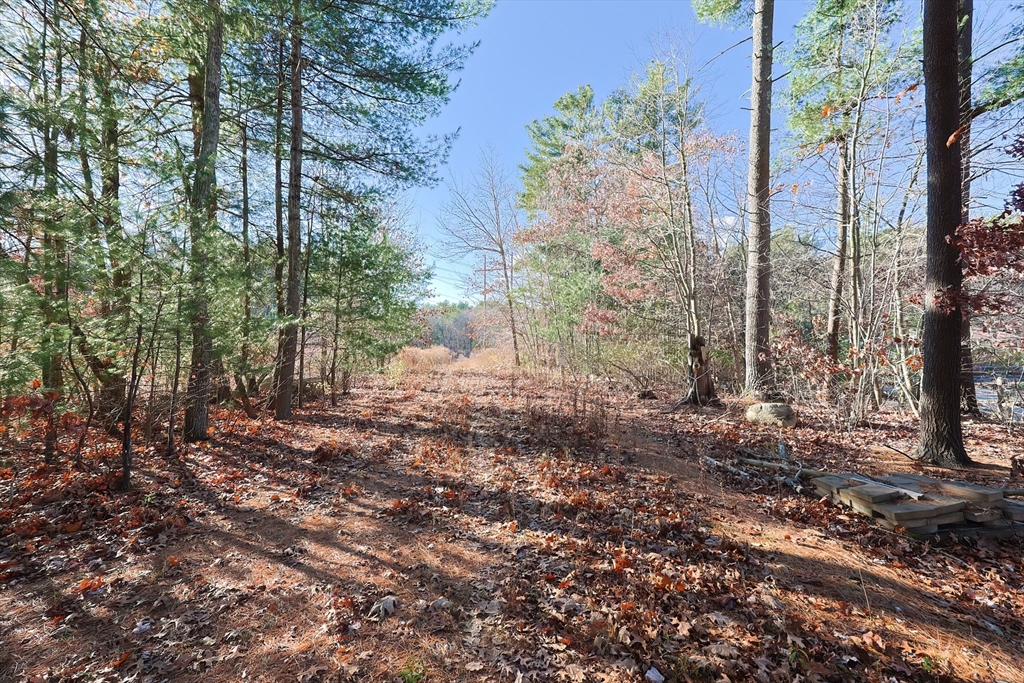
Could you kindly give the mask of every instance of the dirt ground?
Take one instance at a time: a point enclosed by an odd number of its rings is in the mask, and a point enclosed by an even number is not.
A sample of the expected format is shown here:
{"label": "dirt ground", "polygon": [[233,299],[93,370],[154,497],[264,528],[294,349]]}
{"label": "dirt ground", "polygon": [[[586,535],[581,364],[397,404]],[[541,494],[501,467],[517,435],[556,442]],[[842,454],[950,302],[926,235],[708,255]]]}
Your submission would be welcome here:
{"label": "dirt ground", "polygon": [[[578,384],[462,361],[431,372],[363,378],[338,408],[308,408],[289,423],[247,419],[234,410],[218,413],[211,442],[183,448],[180,459],[170,460],[148,447],[136,454],[135,488],[129,494],[109,490],[117,467],[97,448],[84,472],[47,466],[29,449],[0,456],[0,681],[300,681],[787,681],[1024,681],[1024,565],[1020,540],[923,543],[892,533],[793,486],[756,473],[750,478],[708,468],[703,456],[729,462],[738,449],[768,453],[783,439],[792,458],[819,470],[910,471],[915,465],[885,445],[909,452],[916,436],[914,422],[884,414],[872,424],[852,431],[805,406],[797,429],[781,432],[744,423],[741,407],[672,410],[669,395],[644,402],[600,383]],[[964,477],[998,486],[1009,481],[1008,454],[1022,452],[1023,436],[980,421],[966,425],[971,453],[983,464]]]}

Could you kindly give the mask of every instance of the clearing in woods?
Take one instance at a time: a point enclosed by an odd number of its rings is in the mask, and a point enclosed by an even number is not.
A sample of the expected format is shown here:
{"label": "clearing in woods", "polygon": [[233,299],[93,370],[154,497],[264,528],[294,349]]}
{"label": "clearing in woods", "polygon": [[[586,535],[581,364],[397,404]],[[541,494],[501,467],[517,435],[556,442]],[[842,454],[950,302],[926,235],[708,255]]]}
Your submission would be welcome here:
{"label": "clearing in woods", "polygon": [[[170,462],[150,450],[139,455],[136,489],[127,495],[108,490],[103,475],[65,474],[24,458],[0,476],[0,681],[561,681],[867,681],[1024,680],[1024,565],[1017,540],[936,547],[897,535],[770,478],[747,480],[704,470],[701,455],[725,458],[738,446],[765,452],[775,447],[779,432],[742,423],[742,408],[669,411],[670,396],[643,402],[599,384],[576,386],[463,360],[445,368],[406,374],[399,379],[363,378],[338,409],[309,409],[289,423],[248,420],[232,411],[220,414],[213,439]],[[884,443],[910,450],[914,425],[896,421],[846,433],[804,409],[801,425],[785,434],[793,458],[821,469],[908,470],[911,462],[871,446]],[[969,425],[972,454],[989,466],[969,474],[977,481],[998,482],[1008,469],[984,454],[998,450],[988,425]]]}

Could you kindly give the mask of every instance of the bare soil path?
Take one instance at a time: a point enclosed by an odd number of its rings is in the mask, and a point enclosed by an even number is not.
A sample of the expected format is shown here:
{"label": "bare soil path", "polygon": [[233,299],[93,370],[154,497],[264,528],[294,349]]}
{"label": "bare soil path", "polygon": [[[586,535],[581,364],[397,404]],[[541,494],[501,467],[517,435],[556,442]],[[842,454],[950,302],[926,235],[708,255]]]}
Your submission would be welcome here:
{"label": "bare soil path", "polygon": [[[339,407],[304,410],[291,424],[247,420],[233,411],[220,414],[214,438],[173,461],[141,451],[136,490],[126,494],[110,491],[99,456],[92,475],[45,467],[27,453],[0,465],[0,682],[13,681],[593,681],[865,681],[1024,681],[1024,564],[1017,540],[936,547],[902,538],[769,478],[736,479],[702,468],[702,454],[722,459],[737,446],[769,450],[781,435],[742,424],[739,409],[666,412],[669,401],[638,401],[597,384],[571,385],[463,362],[438,371],[364,380]],[[913,431],[897,419],[849,433],[809,413],[798,429],[784,435],[792,454],[810,466],[841,469],[854,460],[862,471],[906,469],[911,463],[877,447],[879,443],[909,449]],[[1020,436],[994,437],[986,425],[968,428],[987,467],[969,476],[991,484],[1007,479],[1004,453]]]}

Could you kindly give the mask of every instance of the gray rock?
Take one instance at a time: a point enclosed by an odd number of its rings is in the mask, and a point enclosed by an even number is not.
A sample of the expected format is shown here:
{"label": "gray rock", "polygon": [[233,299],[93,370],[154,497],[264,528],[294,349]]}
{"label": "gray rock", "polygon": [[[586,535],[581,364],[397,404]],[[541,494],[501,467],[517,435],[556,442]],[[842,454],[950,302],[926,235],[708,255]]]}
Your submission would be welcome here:
{"label": "gray rock", "polygon": [[795,426],[797,420],[794,411],[787,403],[758,403],[750,406],[746,413],[746,419],[752,423],[770,426],[790,428]]}

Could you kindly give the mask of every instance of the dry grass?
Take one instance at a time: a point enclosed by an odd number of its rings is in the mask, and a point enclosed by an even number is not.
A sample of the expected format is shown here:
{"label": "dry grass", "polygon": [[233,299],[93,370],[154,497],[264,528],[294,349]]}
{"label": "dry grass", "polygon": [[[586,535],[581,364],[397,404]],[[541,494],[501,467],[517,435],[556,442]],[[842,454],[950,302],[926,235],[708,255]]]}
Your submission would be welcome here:
{"label": "dry grass", "polygon": [[467,359],[460,364],[467,368],[486,370],[489,369],[507,369],[514,366],[514,357],[510,350],[502,348],[486,348],[475,352]]}
{"label": "dry grass", "polygon": [[397,356],[392,362],[392,368],[400,375],[404,373],[427,373],[436,371],[454,362],[456,355],[446,347],[435,346],[428,348],[407,347],[401,350]]}

